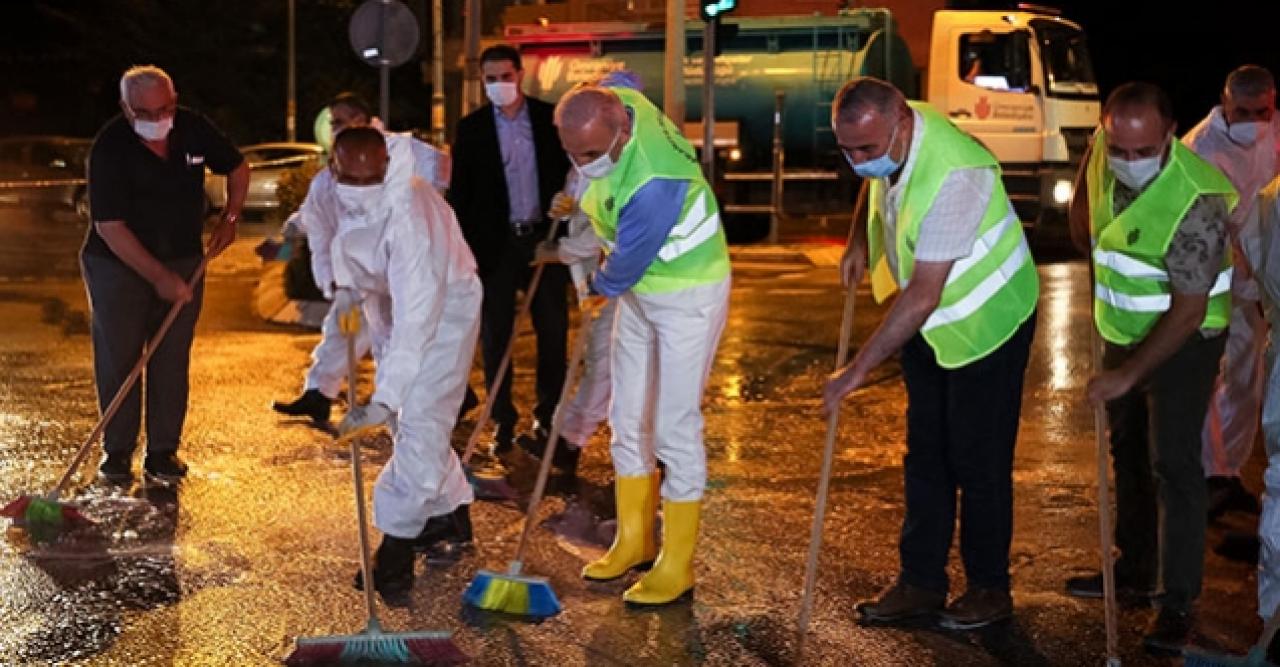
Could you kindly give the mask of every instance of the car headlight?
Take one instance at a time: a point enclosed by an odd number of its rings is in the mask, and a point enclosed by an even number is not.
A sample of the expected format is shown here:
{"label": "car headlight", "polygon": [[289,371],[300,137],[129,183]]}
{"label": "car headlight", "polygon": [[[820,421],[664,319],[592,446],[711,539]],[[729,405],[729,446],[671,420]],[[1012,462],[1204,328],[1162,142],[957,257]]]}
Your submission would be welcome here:
{"label": "car headlight", "polygon": [[1052,193],[1053,200],[1056,204],[1065,205],[1070,201],[1073,193],[1073,184],[1071,180],[1061,179],[1055,182]]}

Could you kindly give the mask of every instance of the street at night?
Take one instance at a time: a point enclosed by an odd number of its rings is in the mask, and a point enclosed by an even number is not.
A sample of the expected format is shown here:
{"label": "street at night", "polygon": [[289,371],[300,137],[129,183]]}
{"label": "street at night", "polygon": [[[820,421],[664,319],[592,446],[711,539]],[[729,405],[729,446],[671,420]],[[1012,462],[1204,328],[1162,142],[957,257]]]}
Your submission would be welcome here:
{"label": "street at night", "polygon": [[[618,595],[635,577],[609,584],[586,584],[577,572],[611,540],[612,496],[606,429],[594,438],[577,483],[553,482],[525,569],[548,578],[565,611],[539,624],[463,608],[460,594],[479,568],[504,569],[521,527],[523,503],[475,503],[476,551],[453,563],[419,563],[410,607],[390,610],[383,619],[388,629],[448,630],[476,665],[1100,665],[1103,653],[1103,606],[1066,596],[1063,579],[1098,566],[1092,414],[1081,393],[1090,368],[1087,273],[1081,261],[1040,263],[1043,285],[1015,465],[1015,528],[1012,556],[1014,620],[967,634],[930,627],[859,627],[852,606],[894,580],[901,516],[904,392],[898,366],[886,363],[843,409],[811,634],[803,661],[794,657],[795,629],[825,425],[820,413],[820,384],[833,365],[842,295],[834,267],[841,247],[806,244],[736,247],[731,315],[707,390],[708,493],[693,602],[652,611],[627,610]],[[347,451],[305,420],[280,419],[268,404],[296,391],[317,334],[264,323],[252,313],[251,298],[261,265],[253,250],[267,226],[249,223],[234,246],[213,264],[193,354],[191,407],[182,451],[193,470],[176,494],[138,484],[122,491],[77,482],[70,495],[97,524],[40,546],[12,528],[0,544],[0,664],[265,665],[282,660],[297,636],[353,632],[364,626],[362,597],[350,584],[358,563]],[[0,229],[0,318],[6,323],[0,349],[5,381],[0,402],[0,498],[48,489],[96,418],[84,291],[74,259],[84,228],[74,222],[6,209]],[[1261,628],[1253,610],[1254,568],[1209,553],[1196,640],[1203,645],[1241,653]],[[1120,624],[1124,664],[1168,664],[1145,655],[1138,640],[1155,610],[1125,607]],[[516,400],[530,400],[532,343],[527,331],[517,350]],[[854,341],[864,338],[884,312],[859,293]],[[527,495],[537,463],[519,452],[510,458],[513,485]],[[1232,513],[1209,529],[1212,548],[1227,530],[1254,530],[1255,518]],[[375,470],[391,453],[386,436],[362,443]],[[953,593],[963,585],[957,557],[952,556]],[[1255,457],[1246,479],[1256,486],[1262,457]],[[473,424],[468,418],[453,438],[460,447]],[[93,480],[96,453],[77,479]],[[471,384],[483,384],[477,363]]]}

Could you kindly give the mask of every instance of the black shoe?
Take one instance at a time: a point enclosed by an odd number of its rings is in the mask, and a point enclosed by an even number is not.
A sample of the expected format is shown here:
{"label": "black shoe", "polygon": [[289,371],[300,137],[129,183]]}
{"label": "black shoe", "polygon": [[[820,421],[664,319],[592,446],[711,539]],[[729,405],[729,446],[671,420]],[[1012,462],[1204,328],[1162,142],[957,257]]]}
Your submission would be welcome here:
{"label": "black shoe", "polygon": [[468,384],[465,391],[464,399],[460,407],[457,419],[460,421],[475,408],[479,405],[479,400],[477,395]]}
{"label": "black shoe", "polygon": [[1258,499],[1244,487],[1239,477],[1231,476],[1211,476],[1206,479],[1209,499],[1207,513],[1208,519],[1212,521],[1231,511],[1238,511],[1251,514],[1257,514],[1261,511]]}
{"label": "black shoe", "polygon": [[323,424],[329,422],[332,401],[316,389],[308,389],[300,397],[289,403],[285,403],[277,401],[272,403],[272,408],[279,413],[291,416],[302,416],[309,417],[318,424]]}
{"label": "black shoe", "polygon": [[514,445],[515,439],[515,431],[514,424],[503,424],[499,423],[495,430],[494,440],[491,446],[491,450],[494,455],[500,455],[511,451]]}
{"label": "black shoe", "polygon": [[114,485],[127,485],[133,481],[132,466],[132,457],[128,455],[108,453],[104,458],[99,468],[99,474],[104,482]]}
{"label": "black shoe", "polygon": [[894,623],[935,614],[943,610],[946,600],[946,595],[899,581],[884,590],[877,599],[857,602],[855,608],[864,623]]}
{"label": "black shoe", "polygon": [[[581,449],[572,445],[562,437],[560,437],[552,458],[552,465],[564,475],[575,475],[581,454]],[[540,424],[535,423],[534,430],[529,434],[523,434],[517,438],[517,442],[524,451],[535,459],[541,459],[544,452],[549,434]]]}
{"label": "black shoe", "polygon": [[148,480],[164,484],[170,484],[178,482],[186,476],[188,471],[188,466],[173,453],[153,454],[147,456],[144,467],[144,471]]}
{"label": "black shoe", "polygon": [[429,557],[442,557],[459,554],[472,548],[473,544],[472,524],[469,515],[469,504],[462,504],[451,513],[430,517],[422,531],[412,542],[413,551],[428,553]]}
{"label": "black shoe", "polygon": [[[1067,580],[1065,586],[1066,592],[1073,597],[1089,599],[1102,599],[1104,595],[1102,573],[1073,577]],[[1116,584],[1116,599],[1126,605],[1134,605],[1147,606],[1157,595],[1156,591],[1153,586],[1137,586],[1130,582],[1117,577]]]}
{"label": "black shoe", "polygon": [[[412,588],[414,580],[414,561],[413,540],[399,538],[384,534],[382,541],[373,556],[372,574],[375,590],[385,598],[405,597]],[[357,570],[354,579],[354,587],[358,590],[364,590],[363,571]]]}
{"label": "black shoe", "polygon": [[942,627],[953,630],[974,630],[1008,619],[1013,615],[1013,602],[1008,588],[970,588],[967,592],[948,605],[940,615],[939,623]]}
{"label": "black shoe", "polygon": [[1143,646],[1150,654],[1162,656],[1180,656],[1188,642],[1193,624],[1192,614],[1188,611],[1162,608],[1151,629],[1143,638]]}

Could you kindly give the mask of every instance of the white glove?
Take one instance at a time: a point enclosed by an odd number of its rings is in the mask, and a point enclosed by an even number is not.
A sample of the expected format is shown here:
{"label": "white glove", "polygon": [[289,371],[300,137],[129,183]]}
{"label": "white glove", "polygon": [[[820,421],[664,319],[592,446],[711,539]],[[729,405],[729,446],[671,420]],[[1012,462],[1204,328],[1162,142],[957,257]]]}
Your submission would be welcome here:
{"label": "white glove", "polygon": [[334,291],[334,295],[332,301],[332,308],[336,309],[338,313],[343,314],[359,307],[361,302],[360,294],[354,289],[346,287],[337,287]]}
{"label": "white glove", "polygon": [[345,436],[355,432],[380,426],[386,425],[391,417],[391,410],[384,404],[377,402],[373,402],[367,405],[357,406],[348,412],[338,427],[339,436]]}

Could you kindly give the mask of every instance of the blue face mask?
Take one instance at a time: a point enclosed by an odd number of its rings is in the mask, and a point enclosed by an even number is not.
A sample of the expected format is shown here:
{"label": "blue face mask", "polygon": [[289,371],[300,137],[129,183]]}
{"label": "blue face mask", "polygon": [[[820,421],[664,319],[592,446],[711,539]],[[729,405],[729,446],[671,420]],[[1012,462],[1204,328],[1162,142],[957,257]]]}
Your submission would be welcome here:
{"label": "blue face mask", "polygon": [[898,171],[902,165],[901,162],[893,160],[890,155],[896,136],[898,125],[894,125],[885,153],[876,158],[855,164],[846,151],[841,151],[855,173],[862,178],[886,178]]}

